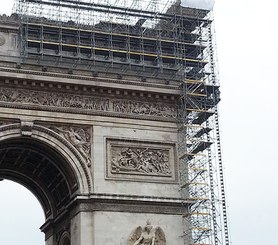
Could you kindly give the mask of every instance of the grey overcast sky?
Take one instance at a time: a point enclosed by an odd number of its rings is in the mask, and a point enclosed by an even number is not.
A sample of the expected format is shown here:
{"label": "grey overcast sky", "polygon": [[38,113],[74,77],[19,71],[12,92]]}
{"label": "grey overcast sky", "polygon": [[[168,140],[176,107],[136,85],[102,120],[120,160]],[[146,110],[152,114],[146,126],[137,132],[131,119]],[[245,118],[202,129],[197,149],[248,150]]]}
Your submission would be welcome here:
{"label": "grey overcast sky", "polygon": [[[218,55],[218,61],[220,76],[222,100],[220,104],[220,115],[223,157],[224,160],[231,240],[233,245],[277,245],[278,227],[277,223],[278,217],[276,210],[278,202],[278,162],[277,157],[278,149],[277,145],[278,135],[278,98],[277,94],[278,88],[277,68],[278,48],[276,41],[278,37],[277,30],[277,18],[278,2],[273,0],[215,0],[215,19]],[[24,193],[21,188],[10,185],[5,181],[0,183],[0,244],[7,245],[36,245],[43,244],[43,239],[39,234],[38,227],[42,224],[43,216],[38,201],[31,200],[32,195]],[[1,1],[1,13],[8,12],[12,4],[12,0]],[[26,244],[22,235],[22,228],[26,228]],[[37,217],[37,221],[33,221],[33,217]],[[9,238],[9,242],[5,240],[5,236]],[[33,242],[32,237],[38,239]],[[27,233],[27,228],[32,232]]]}

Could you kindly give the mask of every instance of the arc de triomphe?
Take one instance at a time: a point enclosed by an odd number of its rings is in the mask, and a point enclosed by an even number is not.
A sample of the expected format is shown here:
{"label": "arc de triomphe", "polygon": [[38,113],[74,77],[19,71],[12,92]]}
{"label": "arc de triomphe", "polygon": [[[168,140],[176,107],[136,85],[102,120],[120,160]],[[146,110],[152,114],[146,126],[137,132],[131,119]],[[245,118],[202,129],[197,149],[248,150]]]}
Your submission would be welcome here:
{"label": "arc de triomphe", "polygon": [[[0,22],[0,44],[2,58],[0,62],[0,178],[16,181],[31,190],[40,202],[45,214],[45,222],[40,229],[45,233],[46,245],[93,245],[134,244],[151,224],[156,232],[160,232],[161,245],[166,240],[169,245],[183,245],[183,230],[182,217],[186,211],[188,203],[181,199],[178,182],[177,137],[177,102],[180,92],[178,87],[161,79],[146,80],[136,76],[120,76],[115,74],[95,73],[89,76],[86,72],[72,71],[66,68],[58,68],[54,66],[45,67],[39,64],[20,63],[20,50],[18,46],[18,23],[11,17],[2,16]],[[140,225],[144,231],[140,232]]]}

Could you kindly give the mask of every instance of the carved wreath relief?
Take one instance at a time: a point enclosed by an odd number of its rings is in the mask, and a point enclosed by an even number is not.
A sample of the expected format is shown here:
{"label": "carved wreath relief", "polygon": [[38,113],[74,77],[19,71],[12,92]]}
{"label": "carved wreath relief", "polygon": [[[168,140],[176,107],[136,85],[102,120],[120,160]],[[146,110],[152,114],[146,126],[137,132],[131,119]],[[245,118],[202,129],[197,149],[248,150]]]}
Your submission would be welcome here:
{"label": "carved wreath relief", "polygon": [[130,178],[135,179],[153,179],[151,180],[160,179],[173,180],[175,177],[174,150],[173,145],[169,144],[148,143],[135,141],[127,141],[107,140],[108,168],[108,177]]}
{"label": "carved wreath relief", "polygon": [[147,245],[166,245],[166,240],[165,235],[163,231],[160,227],[153,228],[153,227],[150,222],[151,221],[147,221],[145,226],[143,228],[140,226],[137,227],[131,234],[128,240],[128,245],[140,245],[138,244]]}

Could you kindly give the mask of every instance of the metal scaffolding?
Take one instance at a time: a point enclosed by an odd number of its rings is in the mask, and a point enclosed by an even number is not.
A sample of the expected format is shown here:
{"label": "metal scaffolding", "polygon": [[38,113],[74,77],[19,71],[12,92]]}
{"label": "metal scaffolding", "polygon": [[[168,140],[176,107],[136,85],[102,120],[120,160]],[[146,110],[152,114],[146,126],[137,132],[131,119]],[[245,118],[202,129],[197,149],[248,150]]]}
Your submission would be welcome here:
{"label": "metal scaffolding", "polygon": [[217,105],[220,99],[218,83],[216,79],[215,56],[215,48],[212,31],[213,21],[210,11],[205,10],[182,7],[180,0],[70,0],[17,0],[16,9],[20,22],[20,42],[22,62],[41,64],[41,65],[84,70],[159,79],[174,82],[180,86],[178,133],[178,150],[180,166],[180,186],[182,197],[193,202],[189,210],[185,210],[184,221],[184,245],[190,245],[229,244],[229,239],[220,140]]}
{"label": "metal scaffolding", "polygon": [[[196,244],[208,245],[212,244],[217,245],[222,244],[229,245],[229,239],[225,193],[222,161],[219,129],[218,110],[217,106],[220,100],[220,96],[219,87],[216,75],[215,60],[215,47],[212,30],[213,26],[213,21],[204,23],[200,20],[199,25],[197,26],[200,44],[205,47],[200,54],[200,59],[207,62],[206,66],[193,67],[186,75],[184,81],[181,85],[180,118],[179,137],[178,141],[180,157],[180,170],[181,189],[184,198],[189,197],[196,201],[191,207],[190,211],[184,218],[185,228],[185,244],[198,245]],[[185,69],[188,69],[187,64]]]}
{"label": "metal scaffolding", "polygon": [[[135,74],[172,80],[183,80],[185,63],[192,70],[187,72],[192,76],[200,67],[204,67],[208,62],[199,58],[204,48],[200,43],[198,34],[195,29],[199,21],[195,16],[196,14],[205,17],[206,11],[196,10],[180,7],[179,3],[173,0],[163,1],[119,1],[110,1],[100,4],[95,0],[86,1],[66,0],[61,1],[53,0],[18,0],[16,10],[21,20],[21,55],[23,60],[43,63],[47,66],[55,65],[83,69],[92,69],[96,71],[125,74]],[[202,23],[209,23],[209,20],[202,19]]]}

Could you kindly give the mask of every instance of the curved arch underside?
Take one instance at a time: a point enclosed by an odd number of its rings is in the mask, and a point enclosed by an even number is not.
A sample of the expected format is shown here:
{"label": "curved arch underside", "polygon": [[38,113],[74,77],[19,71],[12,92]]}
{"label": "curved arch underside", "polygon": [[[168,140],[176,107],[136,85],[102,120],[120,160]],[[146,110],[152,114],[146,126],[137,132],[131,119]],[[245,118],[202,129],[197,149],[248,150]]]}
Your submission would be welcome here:
{"label": "curved arch underside", "polygon": [[69,204],[74,194],[78,189],[77,179],[73,171],[66,162],[55,150],[36,140],[25,137],[18,137],[20,138],[9,140],[0,141],[0,177],[12,180],[23,185],[33,192],[40,202],[44,210],[46,218],[53,217],[63,211],[67,204]]}

